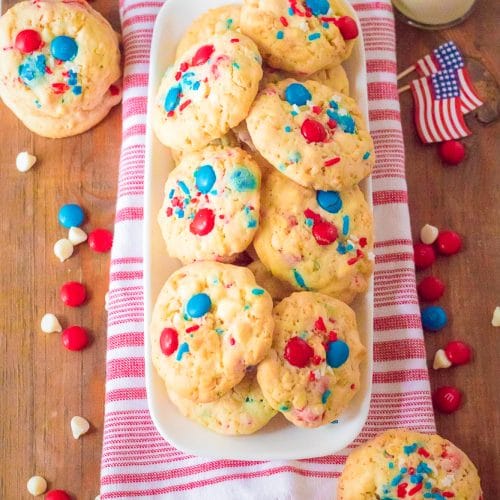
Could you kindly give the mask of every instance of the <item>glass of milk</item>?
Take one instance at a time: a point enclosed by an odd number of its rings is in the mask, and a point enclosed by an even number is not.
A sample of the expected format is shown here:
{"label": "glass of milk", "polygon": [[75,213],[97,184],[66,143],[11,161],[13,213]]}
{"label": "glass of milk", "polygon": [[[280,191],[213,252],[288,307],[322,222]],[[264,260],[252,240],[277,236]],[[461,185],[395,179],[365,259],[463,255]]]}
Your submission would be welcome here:
{"label": "glass of milk", "polygon": [[452,26],[460,23],[469,15],[472,10],[476,0],[392,0],[393,5],[399,12],[405,21],[414,26],[426,29],[440,29]]}

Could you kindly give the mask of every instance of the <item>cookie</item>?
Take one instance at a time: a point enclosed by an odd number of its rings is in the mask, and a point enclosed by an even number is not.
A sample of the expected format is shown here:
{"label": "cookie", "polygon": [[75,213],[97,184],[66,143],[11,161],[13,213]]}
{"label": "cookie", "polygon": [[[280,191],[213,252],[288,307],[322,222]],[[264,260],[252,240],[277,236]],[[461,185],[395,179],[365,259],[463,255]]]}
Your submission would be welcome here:
{"label": "cookie", "polygon": [[369,207],[361,191],[357,186],[343,192],[327,191],[316,191],[301,187],[274,170],[264,178],[261,196],[261,223],[253,243],[259,258],[275,277],[287,282],[297,290],[309,290],[321,292],[335,297],[347,303],[351,302],[357,294],[367,290],[373,269],[373,218]]}
{"label": "cookie", "polygon": [[350,91],[349,82],[346,72],[341,64],[336,66],[328,67],[308,76],[295,75],[268,67],[264,67],[263,72],[264,72],[260,87],[263,88],[270,84],[274,84],[286,79],[293,78],[300,82],[304,82],[308,80],[316,81],[329,87],[336,92],[344,94],[348,96]]}
{"label": "cookie", "polygon": [[316,189],[341,191],[352,187],[371,173],[375,161],[373,141],[367,129],[360,111],[354,100],[347,96],[333,91],[325,85],[312,81],[302,83],[289,79],[268,86],[259,93],[246,120],[249,133],[256,148],[274,167],[298,184]]}
{"label": "cookie", "polygon": [[294,73],[311,74],[328,66],[338,65],[349,56],[358,33],[357,23],[346,15],[346,11],[340,2],[328,0],[244,0],[241,15],[241,30],[256,42],[264,59],[269,66]]}
{"label": "cookie", "polygon": [[264,397],[256,379],[256,370],[251,370],[245,376],[242,381],[218,400],[208,403],[196,403],[181,397],[172,390],[168,390],[169,398],[184,416],[217,433],[228,435],[246,435],[254,433],[266,425],[277,413],[269,404]]}
{"label": "cookie", "polygon": [[[223,136],[210,142],[207,147],[219,148],[228,147],[233,147],[241,145],[236,136],[232,130],[231,130]],[[175,164],[178,165],[186,154],[190,153],[181,150],[177,150],[171,149],[172,158]]]}
{"label": "cookie", "polygon": [[177,47],[176,54],[176,59],[179,59],[190,47],[202,43],[212,36],[231,31],[236,33],[240,33],[240,23],[241,5],[226,5],[206,11],[192,23],[181,39]]}
{"label": "cookie", "polygon": [[162,288],[154,308],[150,330],[153,364],[169,390],[175,391],[180,396],[196,402],[210,402],[220,398],[243,380],[248,367],[256,365],[267,355],[271,345],[273,332],[272,301],[270,295],[256,284],[253,274],[247,268],[214,262],[200,262],[183,267],[172,274]]}
{"label": "cookie", "polygon": [[121,99],[121,87],[115,83],[121,76],[120,61],[119,36],[105,19],[84,1],[66,2],[51,0],[43,0],[35,2],[27,1],[17,3],[0,18],[0,96],[5,103],[28,128],[39,135],[52,138],[58,138],[75,135],[86,131],[103,119],[114,105],[118,104]]}
{"label": "cookie", "polygon": [[231,262],[250,245],[259,225],[261,170],[249,154],[237,147],[227,148],[209,147],[201,151],[185,155],[180,164],[169,174],[165,187],[165,197],[163,205],[158,214],[158,220],[170,256],[178,258],[185,264],[198,260],[212,260]]}
{"label": "cookie", "polygon": [[257,379],[265,397],[273,408],[279,411],[296,426],[312,428],[331,423],[340,416],[359,389],[360,381],[360,364],[364,358],[365,350],[360,341],[354,312],[349,306],[338,300],[322,294],[310,292],[300,292],[293,294],[279,303],[274,309],[275,330],[270,354],[258,365]]}
{"label": "cookie", "polygon": [[338,484],[338,500],[353,500],[379,498],[384,499],[436,499],[479,500],[483,498],[477,469],[467,456],[451,442],[437,435],[429,435],[405,429],[392,429],[381,434],[354,450],[348,458]]}
{"label": "cookie", "polygon": [[153,109],[153,129],[160,142],[173,149],[192,151],[200,150],[212,141],[221,137],[238,124],[246,117],[258,90],[258,86],[262,76],[261,58],[255,43],[244,35],[227,32],[210,38],[201,45],[193,46],[167,70],[160,84]]}
{"label": "cookie", "polygon": [[257,284],[266,290],[271,296],[274,301],[280,301],[294,292],[294,288],[289,284],[273,276],[272,274],[261,261],[257,260],[249,264],[248,267],[254,274]]}

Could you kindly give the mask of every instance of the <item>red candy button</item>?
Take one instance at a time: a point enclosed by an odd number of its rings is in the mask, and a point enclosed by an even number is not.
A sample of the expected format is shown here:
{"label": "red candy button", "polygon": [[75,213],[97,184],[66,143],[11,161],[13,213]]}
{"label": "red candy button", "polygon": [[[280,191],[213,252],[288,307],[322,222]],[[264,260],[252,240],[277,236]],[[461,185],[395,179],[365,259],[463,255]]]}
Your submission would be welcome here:
{"label": "red candy button", "polygon": [[347,16],[342,16],[334,21],[334,23],[340,31],[344,40],[349,40],[353,39],[357,37],[359,33],[358,27],[355,21],[351,17]]}
{"label": "red candy button", "polygon": [[326,130],[323,125],[319,122],[315,120],[309,119],[305,119],[301,127],[301,133],[308,143],[315,143],[324,142],[327,136]]}
{"label": "red candy button", "polygon": [[338,236],[338,232],[336,227],[332,224],[326,221],[319,221],[314,224],[312,229],[312,233],[316,241],[319,245],[324,246],[328,245],[332,243],[336,240]]}
{"label": "red candy button", "polygon": [[434,301],[439,299],[443,294],[445,289],[445,285],[439,278],[432,276],[428,276],[422,280],[419,284],[417,288],[419,296],[426,301]]}
{"label": "red candy button", "polygon": [[440,232],[436,241],[436,246],[439,253],[443,255],[452,255],[458,253],[461,249],[462,245],[462,241],[460,236],[456,232],[447,230],[449,231],[442,231]]}
{"label": "red candy button", "polygon": [[471,347],[467,344],[461,341],[451,341],[444,348],[446,355],[450,362],[454,365],[460,365],[467,364],[471,360],[472,352]]}
{"label": "red candy button", "polygon": [[99,253],[105,253],[109,251],[112,247],[113,239],[113,234],[109,231],[105,229],[96,229],[88,235],[88,243],[91,249]]}
{"label": "red candy button", "polygon": [[63,490],[52,490],[48,492],[47,492],[45,496],[45,500],[71,500],[71,497],[68,493]]}
{"label": "red candy button", "polygon": [[199,48],[193,57],[191,63],[192,66],[198,66],[203,64],[206,63],[216,48],[212,45],[206,45]]}
{"label": "red candy button", "polygon": [[61,299],[65,305],[72,307],[77,307],[81,305],[85,302],[87,295],[86,291],[86,287],[81,283],[77,282],[68,282],[63,284],[60,290],[60,295]]}
{"label": "red candy button", "polygon": [[435,261],[436,257],[434,249],[431,245],[427,245],[422,243],[415,243],[414,246],[414,259],[417,270],[425,269],[431,266]]}
{"label": "red candy button", "polygon": [[165,328],[162,332],[160,338],[160,347],[163,354],[169,356],[178,349],[178,334],[176,330],[172,328]]}
{"label": "red candy button", "polygon": [[40,48],[42,44],[42,40],[40,34],[34,30],[29,29],[21,31],[17,35],[15,41],[15,47],[23,53],[27,54],[32,52]]}
{"label": "red candy button", "polygon": [[88,344],[89,339],[87,333],[85,329],[79,326],[72,326],[65,329],[62,333],[61,339],[63,344],[66,349],[73,351],[78,351],[84,349]]}
{"label": "red candy button", "polygon": [[215,216],[212,210],[207,208],[203,208],[205,209],[201,209],[196,213],[194,218],[190,225],[190,233],[197,235],[202,236],[206,235],[210,233],[214,227]]}
{"label": "red candy button", "polygon": [[458,141],[454,140],[449,140],[451,141],[446,141],[440,144],[438,148],[438,153],[443,162],[449,165],[457,165],[463,160],[465,156],[466,150],[463,144]]}
{"label": "red candy button", "polygon": [[433,402],[436,409],[441,412],[446,414],[452,413],[458,409],[460,405],[462,396],[460,391],[456,388],[451,386],[443,386],[435,390],[432,396]]}
{"label": "red candy button", "polygon": [[287,343],[285,347],[284,354],[284,358],[292,365],[297,367],[302,368],[308,365],[310,361],[314,354],[314,350],[312,348],[306,341],[299,337],[292,337]]}
{"label": "red candy button", "polygon": [[112,96],[115,96],[119,94],[120,93],[120,89],[116,85],[112,85],[109,87],[109,91]]}

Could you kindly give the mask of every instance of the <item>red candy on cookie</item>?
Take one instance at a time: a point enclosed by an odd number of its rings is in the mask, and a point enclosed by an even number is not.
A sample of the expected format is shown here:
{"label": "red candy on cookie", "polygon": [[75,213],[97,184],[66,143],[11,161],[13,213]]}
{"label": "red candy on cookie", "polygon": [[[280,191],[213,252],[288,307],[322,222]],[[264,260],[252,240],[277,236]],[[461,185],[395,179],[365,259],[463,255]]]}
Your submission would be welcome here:
{"label": "red candy on cookie", "polygon": [[431,245],[427,245],[422,243],[415,243],[414,246],[414,259],[417,270],[425,269],[431,266],[435,262],[436,258],[434,249]]}
{"label": "red candy on cookie", "polygon": [[178,346],[178,334],[176,330],[172,328],[165,328],[162,332],[160,338],[160,346],[162,353],[169,357],[172,354],[177,350]]}
{"label": "red candy on cookie", "polygon": [[33,52],[39,49],[42,45],[42,40],[40,34],[36,31],[31,29],[27,29],[19,32],[16,37],[15,42],[15,47],[23,53],[28,54]]}
{"label": "red candy on cookie", "polygon": [[358,27],[355,21],[351,17],[347,16],[343,16],[336,19],[334,23],[337,27],[341,33],[344,40],[349,40],[357,38],[359,32]]}
{"label": "red candy on cookie", "polygon": [[454,412],[460,407],[462,397],[461,393],[457,388],[450,386],[442,386],[435,390],[432,396],[432,398],[435,408],[442,413],[450,414]]}
{"label": "red candy on cookie", "polygon": [[438,237],[436,241],[436,246],[439,253],[443,255],[452,255],[458,253],[461,249],[462,245],[462,241],[460,236],[456,232],[449,230],[444,231],[440,231]]}
{"label": "red candy on cookie", "polygon": [[78,307],[84,303],[87,297],[86,287],[82,283],[76,282],[68,282],[63,284],[60,290],[60,295],[61,299],[65,305],[72,307]]}
{"label": "red candy on cookie", "polygon": [[300,368],[307,366],[314,354],[314,351],[310,345],[306,341],[299,337],[291,337],[288,341],[285,347],[284,358],[293,366]]}

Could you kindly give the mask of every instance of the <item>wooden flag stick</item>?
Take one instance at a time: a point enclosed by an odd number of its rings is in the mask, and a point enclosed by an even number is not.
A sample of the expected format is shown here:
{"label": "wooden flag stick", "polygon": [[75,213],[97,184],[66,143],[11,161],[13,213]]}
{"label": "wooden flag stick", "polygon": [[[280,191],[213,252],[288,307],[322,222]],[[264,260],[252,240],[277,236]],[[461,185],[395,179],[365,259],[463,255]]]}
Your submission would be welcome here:
{"label": "wooden flag stick", "polygon": [[403,71],[397,75],[397,80],[399,80],[412,72],[416,69],[416,67],[415,65],[411,65],[411,66],[407,68]]}
{"label": "wooden flag stick", "polygon": [[405,92],[410,89],[410,85],[406,85],[400,88],[398,88],[398,94],[400,94],[404,92]]}

